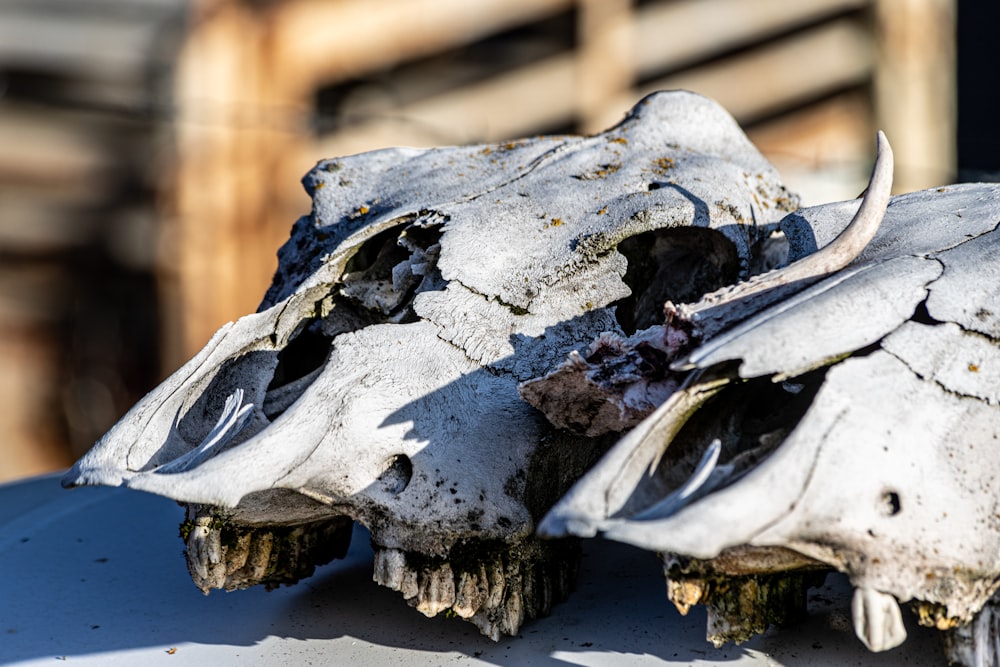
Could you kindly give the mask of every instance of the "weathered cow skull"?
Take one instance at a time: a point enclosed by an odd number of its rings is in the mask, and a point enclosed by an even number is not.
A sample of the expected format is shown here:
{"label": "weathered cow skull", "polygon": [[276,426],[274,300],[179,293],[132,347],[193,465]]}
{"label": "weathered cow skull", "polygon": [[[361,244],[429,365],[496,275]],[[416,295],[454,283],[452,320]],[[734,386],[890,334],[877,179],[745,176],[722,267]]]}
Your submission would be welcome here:
{"label": "weathered cow skull", "polygon": [[795,204],[773,170],[719,106],[693,94],[679,92],[646,97],[619,126],[593,137],[550,137],[495,145],[427,150],[392,149],[322,162],[304,180],[314,202],[312,215],[298,221],[279,255],[281,265],[259,311],[222,328],[201,352],[135,406],[65,477],[64,485],[121,485],[188,502],[185,533],[191,574],[202,589],[294,582],[345,549],[354,519],[369,528],[376,553],[375,576],[429,616],[450,609],[493,637],[516,632],[521,623],[565,595],[574,577],[575,543],[538,541],[534,523],[603,451],[607,441],[566,437],[518,396],[517,383],[539,375],[604,330],[623,335],[661,320],[663,300],[689,301],[751,273],[752,249]]}
{"label": "weathered cow skull", "polygon": [[[969,625],[1000,585],[1000,235],[1000,189],[993,185],[957,185],[892,198],[879,230],[858,257],[839,270],[801,271],[822,252],[841,249],[853,231],[877,222],[889,190],[884,146],[870,188],[855,221],[831,243],[858,205],[853,201],[794,212],[786,221],[807,221],[824,250],[804,261],[671,311],[673,320],[643,336],[663,340],[682,323],[695,342],[668,360],[683,386],[615,446],[542,521],[539,532],[551,536],[600,534],[662,553],[669,595],[682,611],[698,601],[709,605],[709,639],[740,641],[795,613],[814,571],[832,568],[846,572],[856,589],[853,608],[856,633],[872,651],[891,648],[906,639],[898,602],[912,601],[922,623],[951,630],[950,659],[966,665],[985,658],[995,665],[997,617],[993,612]],[[548,380],[548,391],[557,391],[559,378],[600,375],[602,358],[583,365],[578,358]]]}

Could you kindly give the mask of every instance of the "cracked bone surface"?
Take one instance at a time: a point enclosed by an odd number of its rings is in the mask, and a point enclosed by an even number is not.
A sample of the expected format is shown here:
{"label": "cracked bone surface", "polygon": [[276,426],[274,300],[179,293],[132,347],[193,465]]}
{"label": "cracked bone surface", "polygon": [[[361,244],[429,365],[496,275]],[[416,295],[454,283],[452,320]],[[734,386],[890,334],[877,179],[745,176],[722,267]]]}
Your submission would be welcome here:
{"label": "cracked bone surface", "polygon": [[[1000,188],[992,184],[960,184],[893,197],[877,234],[846,267],[780,291],[761,308],[741,289],[725,290],[675,310],[671,317],[696,331],[700,315],[726,313],[729,320],[694,348],[660,363],[675,370],[680,388],[609,451],[540,522],[541,535],[602,535],[663,553],[669,595],[682,610],[697,602],[709,605],[709,639],[742,641],[803,596],[763,595],[784,578],[827,568],[845,572],[856,589],[853,610],[856,633],[871,650],[886,650],[905,640],[898,604],[910,601],[922,623],[948,631],[948,658],[958,664],[997,664],[996,597],[1000,563],[1000,279]],[[785,220],[807,221],[821,247],[828,245],[859,206],[855,200],[796,211]],[[755,611],[732,604],[734,597],[757,603]]]}
{"label": "cracked bone surface", "polygon": [[686,302],[748,275],[758,246],[796,202],[728,114],[710,100],[677,91],[646,97],[615,128],[591,137],[545,137],[499,144],[424,150],[390,149],[321,162],[304,179],[314,211],[297,222],[279,254],[279,268],[258,312],[223,327],[201,352],[143,399],[65,475],[64,485],[122,485],[186,502],[188,517],[183,526],[190,572],[202,590],[291,583],[345,550],[354,520],[368,527],[376,554],[374,576],[428,616],[447,610],[476,624],[485,635],[515,634],[523,621],[545,612],[573,586],[577,541],[543,542],[534,536],[535,522],[604,451],[610,439],[572,437],[554,428],[518,396],[518,383],[539,375],[604,331],[623,336],[662,320],[662,301]]}

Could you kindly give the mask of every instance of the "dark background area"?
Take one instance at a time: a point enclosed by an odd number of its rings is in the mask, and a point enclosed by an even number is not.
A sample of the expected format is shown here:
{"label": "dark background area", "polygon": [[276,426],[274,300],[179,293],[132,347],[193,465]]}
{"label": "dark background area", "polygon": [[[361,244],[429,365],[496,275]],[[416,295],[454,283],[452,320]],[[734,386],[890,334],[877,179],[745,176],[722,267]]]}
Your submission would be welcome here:
{"label": "dark background area", "polygon": [[957,84],[958,134],[957,139],[959,180],[997,180],[1000,176],[1000,58],[996,52],[997,36],[996,28],[1000,23],[1000,4],[978,0],[960,0],[957,25]]}

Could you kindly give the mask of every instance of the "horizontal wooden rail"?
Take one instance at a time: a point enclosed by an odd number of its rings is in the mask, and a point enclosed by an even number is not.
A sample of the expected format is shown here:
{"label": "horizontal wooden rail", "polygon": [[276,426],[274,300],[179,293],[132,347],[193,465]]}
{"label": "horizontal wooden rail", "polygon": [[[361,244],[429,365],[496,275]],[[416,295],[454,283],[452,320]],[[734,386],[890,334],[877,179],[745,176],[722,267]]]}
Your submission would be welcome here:
{"label": "horizontal wooden rail", "polygon": [[870,36],[864,28],[852,19],[841,19],[779,41],[766,44],[754,50],[697,67],[648,83],[639,89],[643,93],[661,89],[691,89],[715,99],[743,123],[838,89],[863,83],[873,75],[874,57]]}
{"label": "horizontal wooden rail", "polygon": [[295,96],[324,83],[342,80],[472,42],[510,27],[540,19],[571,7],[576,3],[572,0],[345,0],[298,0],[277,4],[268,18],[274,63],[286,78],[282,85],[289,86]]}
{"label": "horizontal wooden rail", "polygon": [[658,72],[697,62],[735,48],[746,47],[807,24],[842,13],[863,8],[870,4],[868,0],[753,0],[681,0],[648,5],[637,10],[635,19],[634,52],[639,77],[646,78]]}

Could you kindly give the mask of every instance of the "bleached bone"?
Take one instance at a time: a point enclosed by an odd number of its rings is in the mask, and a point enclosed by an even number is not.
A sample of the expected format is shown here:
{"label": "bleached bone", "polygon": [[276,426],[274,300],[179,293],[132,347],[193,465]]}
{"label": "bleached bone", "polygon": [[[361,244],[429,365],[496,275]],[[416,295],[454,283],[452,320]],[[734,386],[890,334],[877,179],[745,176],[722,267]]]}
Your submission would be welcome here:
{"label": "bleached bone", "polygon": [[[515,633],[524,620],[547,611],[572,585],[577,544],[536,540],[534,523],[606,447],[607,440],[574,438],[555,430],[518,397],[517,383],[538,375],[603,331],[624,335],[661,319],[662,300],[686,301],[748,275],[754,248],[772,233],[776,219],[796,205],[774,172],[721,107],[692,93],[676,92],[647,97],[616,128],[592,137],[548,137],[491,145],[424,150],[392,149],[322,162],[304,178],[314,212],[297,222],[279,254],[279,269],[259,311],[222,328],[203,350],[143,399],[66,474],[65,485],[119,485],[165,495],[189,504],[185,534],[190,572],[201,589],[294,582],[345,549],[353,519],[369,527],[376,553],[375,577],[429,616],[450,609],[493,637]],[[786,228],[785,233],[800,239],[809,231]]]}
{"label": "bleached bone", "polygon": [[[548,514],[538,529],[545,535],[602,535],[664,553],[668,590],[682,609],[697,601],[709,604],[715,641],[744,639],[793,597],[759,595],[757,612],[738,618],[711,597],[713,583],[726,582],[729,595],[783,585],[782,571],[795,575],[828,567],[846,572],[859,591],[854,608],[859,637],[873,650],[885,650],[904,640],[896,603],[912,601],[922,622],[952,632],[950,659],[968,665],[973,653],[996,665],[995,609],[991,601],[1000,580],[1000,490],[1000,250],[1000,191],[996,185],[970,183],[914,193],[892,198],[879,231],[857,258],[842,269],[727,328],[673,364],[675,369],[691,369],[680,389],[615,446]],[[712,492],[657,510],[657,504],[683,486],[710,441],[722,441],[719,465],[732,467],[730,478]],[[798,211],[789,217],[807,220],[822,244],[835,236],[858,203],[847,202]],[[987,622],[974,620],[986,604]]]}
{"label": "bleached bone", "polygon": [[877,135],[876,160],[869,184],[860,206],[848,225],[828,245],[784,267],[756,276],[734,286],[727,286],[690,306],[679,308],[679,314],[695,323],[701,336],[711,338],[719,331],[730,327],[755,309],[760,309],[780,299],[782,295],[800,290],[824,276],[844,268],[858,256],[877,233],[890,199],[894,161],[892,150],[884,134],[880,130]]}
{"label": "bleached bone", "polygon": [[[696,303],[676,305],[669,302],[665,305],[666,325],[651,327],[625,339],[610,333],[599,337],[584,354],[574,351],[564,363],[547,375],[525,382],[520,388],[522,397],[543,412],[554,425],[590,436],[626,431],[636,425],[680,387],[680,379],[668,370],[691,370],[693,362],[677,359],[702,340],[707,340],[760,310],[800,291],[827,275],[843,268],[859,255],[876,233],[889,201],[892,181],[893,154],[884,133],[877,134],[877,156],[870,183],[863,200],[849,223],[829,244],[814,252],[812,246],[798,248],[779,265],[793,258],[791,263],[706,295]],[[789,231],[802,228],[792,220],[788,220]],[[698,351],[703,353],[718,341],[713,341]],[[767,253],[767,245],[757,251]],[[783,235],[779,243],[787,245]]]}

